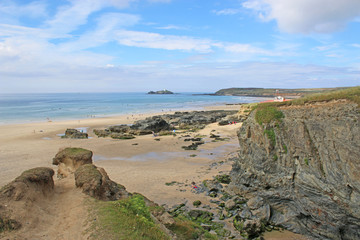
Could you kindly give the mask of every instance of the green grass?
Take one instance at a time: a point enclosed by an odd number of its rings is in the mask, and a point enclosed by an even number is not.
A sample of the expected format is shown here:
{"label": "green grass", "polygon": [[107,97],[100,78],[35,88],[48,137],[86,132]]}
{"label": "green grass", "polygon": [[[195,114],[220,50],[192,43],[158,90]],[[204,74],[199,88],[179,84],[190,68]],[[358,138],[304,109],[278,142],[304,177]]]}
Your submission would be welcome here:
{"label": "green grass", "polygon": [[305,158],[304,161],[307,166],[309,166],[309,159],[307,158]]}
{"label": "green grass", "polygon": [[155,224],[151,218],[150,209],[146,205],[144,198],[140,195],[133,195],[133,196],[123,200],[102,202],[104,201],[95,201],[91,209],[96,209],[95,218],[97,219],[90,225],[91,231],[90,239],[110,239],[108,240],[117,239],[149,239],[157,240],[170,239],[165,233],[161,231],[160,227]]}
{"label": "green grass", "polygon": [[346,99],[355,103],[359,105],[360,107],[360,86],[356,86],[358,87],[354,87],[341,90],[330,91],[323,93],[311,94],[304,97],[292,100],[293,101],[278,102],[262,103],[256,106],[254,109],[259,108],[277,107],[282,106],[299,106],[307,104],[309,104],[317,102],[326,102],[334,100]]}
{"label": "green grass", "polygon": [[288,152],[287,146],[284,144],[283,145],[283,149],[285,154],[289,153]]}
{"label": "green grass", "polygon": [[264,123],[270,123],[271,121],[278,120],[276,121],[282,120],[280,119],[284,117],[284,114],[274,106],[263,105],[261,104],[262,105],[257,105],[257,107],[255,115],[255,120],[261,125]]}
{"label": "green grass", "polygon": [[73,155],[71,156],[84,154],[90,152],[89,150],[81,148],[66,148],[63,150],[64,154],[69,155]]}
{"label": "green grass", "polygon": [[313,94],[306,97],[287,102],[283,102],[287,105],[303,105],[307,103],[319,102],[328,101],[334,100],[345,99],[349,100],[358,104],[359,107],[360,103],[360,86],[356,87],[354,87],[342,90],[332,91],[320,94]]}
{"label": "green grass", "polygon": [[264,131],[264,135],[265,133],[269,139],[271,144],[273,145],[271,146],[275,146],[276,144],[276,139],[275,132],[273,128],[269,129],[265,129]]}

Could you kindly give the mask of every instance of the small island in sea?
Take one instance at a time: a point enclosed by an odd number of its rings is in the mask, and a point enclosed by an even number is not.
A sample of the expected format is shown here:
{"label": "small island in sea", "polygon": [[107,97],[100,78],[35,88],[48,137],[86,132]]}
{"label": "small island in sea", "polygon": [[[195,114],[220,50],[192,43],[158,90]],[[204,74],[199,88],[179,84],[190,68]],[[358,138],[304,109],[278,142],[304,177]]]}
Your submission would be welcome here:
{"label": "small island in sea", "polygon": [[153,91],[148,92],[148,94],[174,94],[174,93],[168,90],[164,89],[165,90]]}

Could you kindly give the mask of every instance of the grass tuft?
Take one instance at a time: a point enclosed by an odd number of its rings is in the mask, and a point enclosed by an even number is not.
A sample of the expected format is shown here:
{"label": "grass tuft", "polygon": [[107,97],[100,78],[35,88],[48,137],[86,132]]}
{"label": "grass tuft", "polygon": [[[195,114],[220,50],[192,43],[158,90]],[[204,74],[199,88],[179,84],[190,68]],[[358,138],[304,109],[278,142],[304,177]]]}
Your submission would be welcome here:
{"label": "grass tuft", "polygon": [[157,240],[170,239],[164,232],[162,232],[159,226],[155,224],[151,218],[150,209],[146,205],[144,198],[140,195],[136,194],[131,197],[122,200],[105,202],[101,201],[95,201],[96,217],[91,227],[92,230],[90,239],[149,239]]}
{"label": "grass tuft", "polygon": [[266,129],[264,130],[264,134],[266,134],[269,139],[272,146],[275,146],[276,144],[276,139],[275,132],[273,128],[269,129],[268,130]]}
{"label": "grass tuft", "polygon": [[263,104],[265,105],[258,105],[255,115],[255,120],[261,125],[264,123],[270,123],[271,121],[278,120],[276,121],[282,120],[280,119],[284,117],[284,114],[274,106],[270,106]]}

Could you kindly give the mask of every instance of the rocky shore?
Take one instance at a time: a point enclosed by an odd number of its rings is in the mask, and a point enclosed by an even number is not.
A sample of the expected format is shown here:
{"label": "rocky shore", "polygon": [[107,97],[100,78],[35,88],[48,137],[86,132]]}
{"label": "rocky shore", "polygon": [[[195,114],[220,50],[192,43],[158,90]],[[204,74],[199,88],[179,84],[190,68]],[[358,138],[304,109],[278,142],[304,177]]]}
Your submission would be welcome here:
{"label": "rocky shore", "polygon": [[149,117],[142,120],[135,121],[134,124],[128,125],[117,125],[111,126],[105,129],[93,129],[94,133],[99,137],[110,137],[116,139],[131,139],[136,137],[134,136],[153,134],[156,136],[170,135],[176,132],[176,130],[185,130],[196,131],[204,128],[207,124],[214,123],[219,121],[224,122],[227,124],[235,119],[238,121],[238,117],[234,115],[239,111],[211,110],[213,111],[203,111],[181,112],[176,112],[173,114],[166,114]]}

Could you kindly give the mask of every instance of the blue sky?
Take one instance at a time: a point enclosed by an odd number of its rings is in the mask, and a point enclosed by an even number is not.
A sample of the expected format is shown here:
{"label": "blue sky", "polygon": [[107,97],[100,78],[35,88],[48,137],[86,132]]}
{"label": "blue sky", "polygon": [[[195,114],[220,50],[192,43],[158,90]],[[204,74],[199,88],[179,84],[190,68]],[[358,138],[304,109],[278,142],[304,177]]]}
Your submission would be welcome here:
{"label": "blue sky", "polygon": [[235,87],[297,88],[353,86],[360,85],[360,0],[160,0],[75,0],[39,1],[0,0],[0,93],[27,92],[139,92],[166,88],[178,92],[213,92],[222,88]]}

